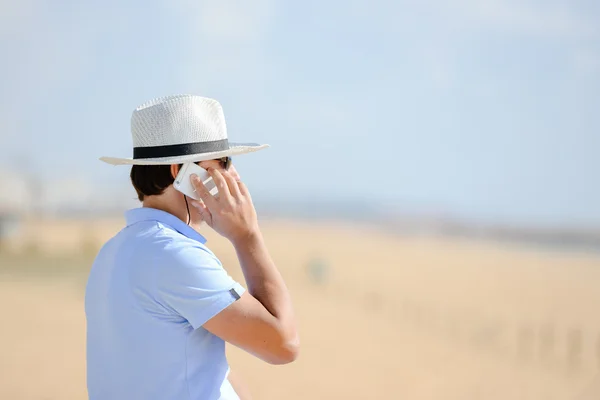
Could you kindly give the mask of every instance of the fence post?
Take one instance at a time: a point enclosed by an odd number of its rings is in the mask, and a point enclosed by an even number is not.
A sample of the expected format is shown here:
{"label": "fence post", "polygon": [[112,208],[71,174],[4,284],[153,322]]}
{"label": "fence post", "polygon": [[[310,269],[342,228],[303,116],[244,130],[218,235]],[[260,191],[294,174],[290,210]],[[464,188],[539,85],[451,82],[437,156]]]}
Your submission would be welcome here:
{"label": "fence post", "polygon": [[554,326],[550,323],[541,326],[539,334],[539,354],[541,362],[549,362],[554,355],[555,347],[555,330]]}
{"label": "fence post", "polygon": [[581,358],[583,346],[583,342],[582,341],[583,337],[581,329],[577,328],[570,330],[567,336],[567,361],[569,369],[574,370],[578,369],[581,364]]}
{"label": "fence post", "polygon": [[529,324],[526,323],[518,327],[517,338],[517,353],[518,357],[522,360],[527,360],[531,358],[533,350],[534,339],[534,335],[533,330]]}

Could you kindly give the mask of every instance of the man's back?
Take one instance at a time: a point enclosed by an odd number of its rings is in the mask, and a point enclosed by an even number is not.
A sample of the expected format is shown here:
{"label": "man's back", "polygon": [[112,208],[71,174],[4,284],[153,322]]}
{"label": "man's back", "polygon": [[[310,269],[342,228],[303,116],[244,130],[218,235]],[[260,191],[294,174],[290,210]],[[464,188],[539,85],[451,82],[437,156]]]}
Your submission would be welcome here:
{"label": "man's back", "polygon": [[91,400],[116,399],[238,399],[226,378],[229,369],[225,355],[225,342],[202,327],[205,322],[240,297],[244,289],[228,276],[217,259],[204,245],[204,239],[180,220],[166,212],[147,208],[139,208],[127,212],[127,226],[102,248],[92,268],[86,290],[85,308],[88,323],[87,342],[88,391]]}

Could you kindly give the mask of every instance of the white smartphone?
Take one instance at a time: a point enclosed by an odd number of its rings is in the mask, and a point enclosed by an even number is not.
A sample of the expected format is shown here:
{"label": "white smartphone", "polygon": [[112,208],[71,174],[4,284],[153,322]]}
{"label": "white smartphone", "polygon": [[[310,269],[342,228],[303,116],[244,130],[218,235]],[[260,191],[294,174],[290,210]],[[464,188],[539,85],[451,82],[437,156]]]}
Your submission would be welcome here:
{"label": "white smartphone", "polygon": [[181,168],[173,184],[175,189],[196,200],[200,200],[200,196],[194,191],[194,188],[191,182],[191,175],[196,174],[202,181],[212,195],[215,196],[218,194],[218,190],[211,176],[207,172],[206,170],[194,163],[185,163]]}

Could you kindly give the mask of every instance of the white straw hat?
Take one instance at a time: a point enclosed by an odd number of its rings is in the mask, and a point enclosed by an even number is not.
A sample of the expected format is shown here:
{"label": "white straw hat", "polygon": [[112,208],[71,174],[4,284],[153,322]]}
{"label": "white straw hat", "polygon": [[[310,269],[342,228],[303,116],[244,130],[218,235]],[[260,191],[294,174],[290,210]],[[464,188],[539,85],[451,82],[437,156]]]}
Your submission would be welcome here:
{"label": "white straw hat", "polygon": [[133,142],[133,158],[102,157],[99,159],[113,165],[166,165],[202,161],[243,154],[260,150],[270,146],[251,143],[229,143],[223,110],[218,101],[209,98],[192,95],[175,95],[155,99],[143,104],[134,110],[131,120],[131,131]]}

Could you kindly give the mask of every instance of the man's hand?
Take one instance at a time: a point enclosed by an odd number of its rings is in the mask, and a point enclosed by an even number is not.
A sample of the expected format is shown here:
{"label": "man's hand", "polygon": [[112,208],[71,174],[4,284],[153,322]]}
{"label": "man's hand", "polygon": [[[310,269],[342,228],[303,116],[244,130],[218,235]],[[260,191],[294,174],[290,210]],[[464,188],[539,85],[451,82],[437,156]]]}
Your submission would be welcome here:
{"label": "man's hand", "polygon": [[213,179],[219,192],[218,197],[212,196],[204,184],[196,175],[192,175],[191,182],[202,201],[192,201],[191,205],[198,209],[204,221],[217,232],[231,241],[234,245],[251,237],[259,232],[256,212],[249,192],[244,183],[240,181],[237,172],[220,171],[209,167],[207,171]]}

